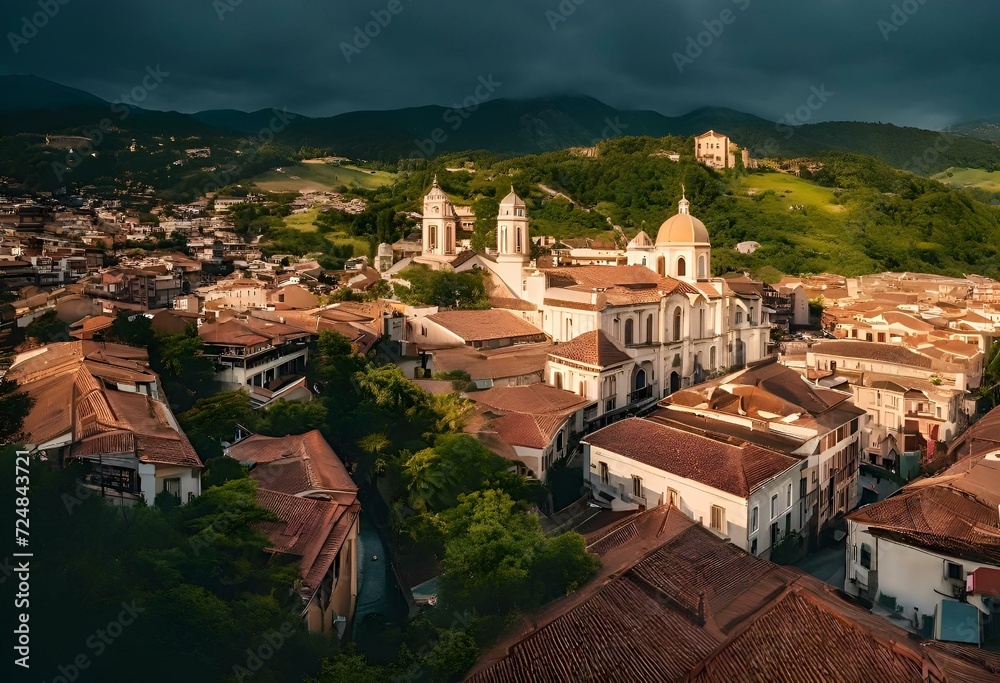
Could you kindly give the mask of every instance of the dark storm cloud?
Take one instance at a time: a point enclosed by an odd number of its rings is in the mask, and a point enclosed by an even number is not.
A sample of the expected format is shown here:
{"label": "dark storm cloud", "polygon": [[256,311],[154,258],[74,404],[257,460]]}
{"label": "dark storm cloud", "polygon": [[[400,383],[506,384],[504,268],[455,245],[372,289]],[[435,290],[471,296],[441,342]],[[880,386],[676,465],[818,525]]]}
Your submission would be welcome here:
{"label": "dark storm cloud", "polygon": [[[1000,8],[973,0],[686,0],[657,2],[617,0],[507,0],[499,3],[462,0],[177,0],[153,3],[89,0],[6,0],[0,10],[0,73],[32,73],[113,99],[139,84],[147,67],[157,65],[170,74],[143,104],[147,107],[188,111],[211,108],[252,109],[275,106],[314,115],[435,103],[453,105],[474,94],[479,77],[491,75],[502,84],[494,97],[517,97],[561,93],[586,93],[622,108],[648,108],[675,115],[703,105],[727,106],[776,119],[806,111],[811,121],[859,118],[938,128],[956,120],[1000,114],[994,82],[998,58],[991,46]],[[807,108],[812,88],[834,93],[819,108]]]}

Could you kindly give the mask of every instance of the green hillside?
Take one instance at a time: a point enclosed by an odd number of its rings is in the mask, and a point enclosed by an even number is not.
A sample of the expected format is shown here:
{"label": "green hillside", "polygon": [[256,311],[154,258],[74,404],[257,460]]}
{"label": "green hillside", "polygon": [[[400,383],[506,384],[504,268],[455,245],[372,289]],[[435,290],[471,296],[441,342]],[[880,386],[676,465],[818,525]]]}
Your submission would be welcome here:
{"label": "green hillside", "polygon": [[[680,138],[622,138],[601,143],[597,158],[577,156],[566,151],[508,159],[484,153],[447,156],[424,170],[404,173],[395,185],[366,193],[373,212],[337,228],[359,235],[375,235],[377,212],[415,211],[435,172],[444,188],[455,200],[470,203],[483,215],[495,215],[496,202],[513,187],[528,203],[534,234],[552,234],[561,238],[577,236],[605,237],[610,223],[621,227],[629,238],[643,228],[653,237],[660,224],[675,212],[683,183],[694,214],[705,222],[713,239],[713,270],[718,274],[733,270],[760,271],[769,266],[787,274],[835,272],[850,276],[886,270],[908,270],[960,275],[971,271],[1000,278],[1000,210],[939,182],[897,170],[873,158],[852,154],[829,154],[822,157],[825,167],[809,180],[772,172],[714,172],[685,154],[678,164],[656,153],[661,150],[682,148]],[[744,240],[756,240],[763,246],[751,256],[737,253],[733,247]],[[490,243],[491,220],[479,220],[476,235],[482,245]],[[473,160],[477,173],[444,171]],[[572,199],[552,198],[542,185]],[[391,222],[383,219],[383,238]],[[402,232],[397,214],[396,235]]]}
{"label": "green hillside", "polygon": [[372,189],[390,184],[395,181],[395,174],[345,165],[328,164],[320,160],[307,160],[301,163],[266,172],[252,179],[257,186],[266,191],[276,192],[303,191],[334,191],[342,187],[348,188],[359,187],[365,189]]}

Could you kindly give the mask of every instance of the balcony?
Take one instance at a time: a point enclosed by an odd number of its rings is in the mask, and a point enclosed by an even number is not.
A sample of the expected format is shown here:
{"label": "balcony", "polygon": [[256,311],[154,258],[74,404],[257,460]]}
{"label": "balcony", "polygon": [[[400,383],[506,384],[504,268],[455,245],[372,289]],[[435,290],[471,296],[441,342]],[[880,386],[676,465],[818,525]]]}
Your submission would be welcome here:
{"label": "balcony", "polygon": [[632,392],[628,396],[628,403],[629,405],[650,399],[654,396],[654,389],[653,385],[648,385],[645,387]]}

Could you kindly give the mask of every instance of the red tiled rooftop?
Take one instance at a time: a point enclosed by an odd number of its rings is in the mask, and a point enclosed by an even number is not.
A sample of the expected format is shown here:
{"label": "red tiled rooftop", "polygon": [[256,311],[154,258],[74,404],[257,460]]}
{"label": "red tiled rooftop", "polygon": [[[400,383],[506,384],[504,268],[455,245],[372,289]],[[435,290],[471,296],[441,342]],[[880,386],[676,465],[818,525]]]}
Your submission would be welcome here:
{"label": "red tiled rooftop", "polygon": [[586,443],[662,470],[744,498],[759,484],[800,463],[795,458],[748,443],[735,445],[692,434],[678,429],[640,418],[632,418],[612,424],[583,439]]}
{"label": "red tiled rooftop", "polygon": [[596,330],[579,335],[570,341],[558,345],[551,350],[550,355],[557,359],[564,359],[602,368],[606,368],[630,361],[631,357],[622,349],[602,330]]}
{"label": "red tiled rooftop", "polygon": [[931,359],[901,346],[892,344],[861,341],[823,341],[812,346],[813,353],[851,358],[870,360],[929,369],[932,365]]}
{"label": "red tiled rooftop", "polygon": [[466,310],[444,311],[428,316],[428,319],[440,325],[462,339],[466,342],[484,341],[497,339],[531,337],[544,337],[544,333],[526,321],[505,310],[495,309],[486,310]]}

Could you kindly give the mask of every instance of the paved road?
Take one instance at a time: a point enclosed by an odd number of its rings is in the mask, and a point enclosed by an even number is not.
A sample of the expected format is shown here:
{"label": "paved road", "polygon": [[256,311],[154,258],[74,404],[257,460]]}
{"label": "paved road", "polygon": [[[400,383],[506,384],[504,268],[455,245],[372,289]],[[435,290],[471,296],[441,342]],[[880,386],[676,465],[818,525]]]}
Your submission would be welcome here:
{"label": "paved road", "polygon": [[823,581],[839,589],[843,590],[846,576],[845,555],[845,547],[842,543],[830,548],[824,548],[809,555],[799,562],[795,566]]}

